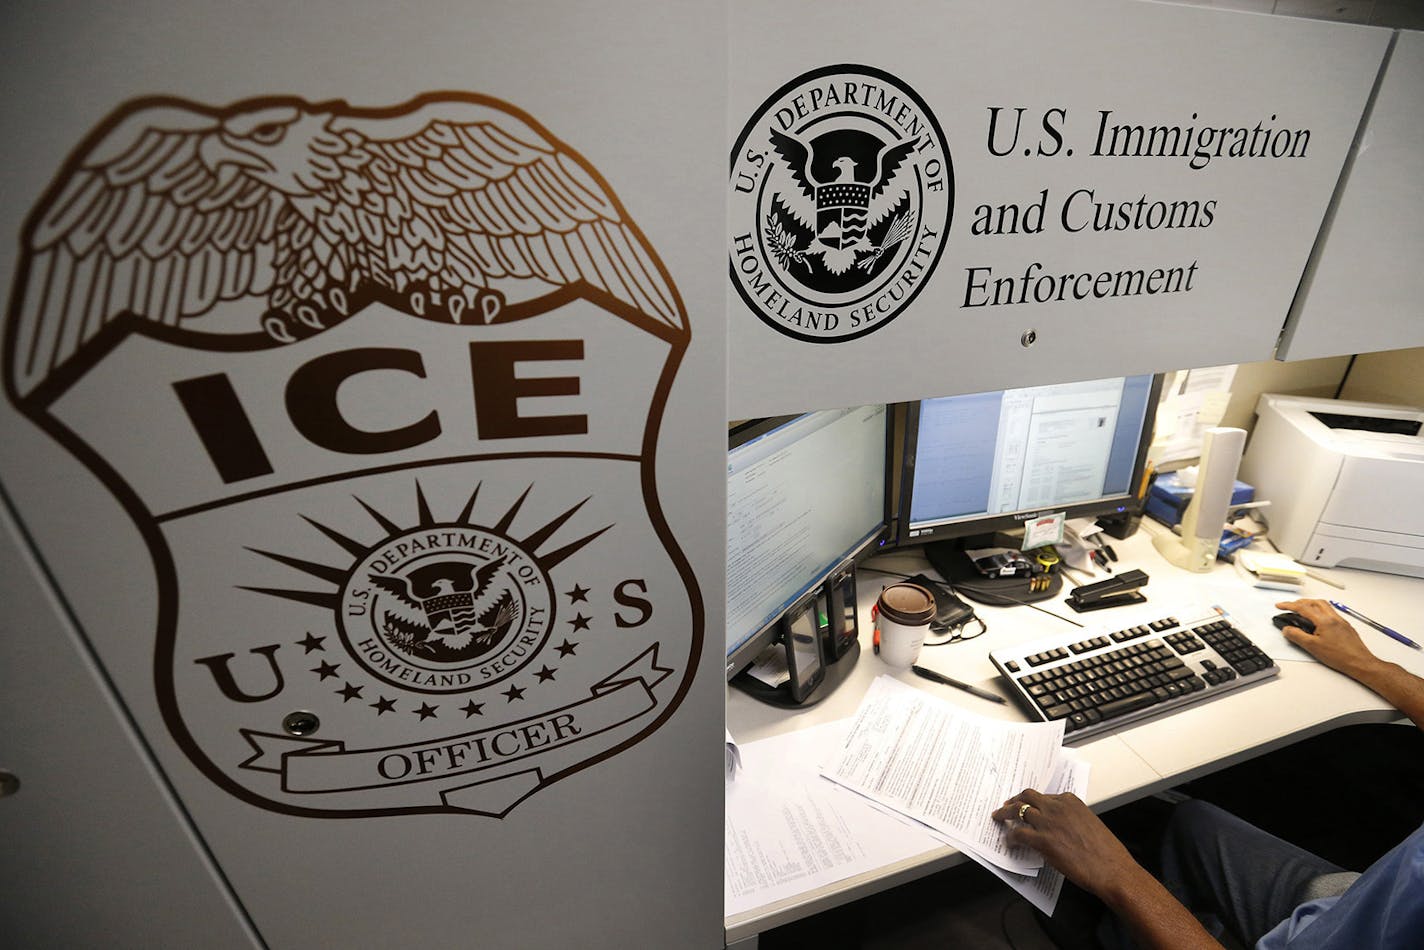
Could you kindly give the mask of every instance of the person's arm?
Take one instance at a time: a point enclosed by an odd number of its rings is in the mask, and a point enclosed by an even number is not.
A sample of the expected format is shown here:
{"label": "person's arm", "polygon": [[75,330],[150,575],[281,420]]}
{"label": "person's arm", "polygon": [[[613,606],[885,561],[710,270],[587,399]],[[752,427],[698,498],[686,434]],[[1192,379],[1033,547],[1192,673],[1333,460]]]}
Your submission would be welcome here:
{"label": "person's arm", "polygon": [[[1143,947],[1161,950],[1219,950],[1221,945],[1207,933],[1196,918],[1155,878],[1139,865],[1103,822],[1074,794],[1048,795],[1027,788],[991,814],[996,821],[1012,823],[1006,835],[1009,844],[1028,846],[1042,854],[1046,863],[1104,902],[1129,928]],[[1030,806],[1019,821],[1020,808],[1024,803]]]}
{"label": "person's arm", "polygon": [[1277,603],[1276,607],[1296,612],[1315,624],[1314,633],[1308,633],[1294,626],[1286,626],[1282,632],[1288,641],[1300,647],[1324,664],[1355,680],[1376,693],[1424,730],[1424,680],[1395,664],[1381,660],[1370,651],[1353,626],[1326,601],[1313,598]]}

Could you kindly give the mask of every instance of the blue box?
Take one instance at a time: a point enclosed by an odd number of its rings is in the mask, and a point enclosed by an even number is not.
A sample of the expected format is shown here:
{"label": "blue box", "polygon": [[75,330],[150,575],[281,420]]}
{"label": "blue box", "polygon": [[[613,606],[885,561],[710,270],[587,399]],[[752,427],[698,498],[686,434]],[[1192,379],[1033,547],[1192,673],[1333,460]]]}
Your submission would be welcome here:
{"label": "blue box", "polygon": [[[1173,472],[1157,476],[1152,483],[1145,506],[1145,514],[1168,526],[1179,525],[1195,488],[1182,485],[1177,473]],[[1254,499],[1254,487],[1236,479],[1233,489],[1231,504],[1235,505],[1247,503]]]}

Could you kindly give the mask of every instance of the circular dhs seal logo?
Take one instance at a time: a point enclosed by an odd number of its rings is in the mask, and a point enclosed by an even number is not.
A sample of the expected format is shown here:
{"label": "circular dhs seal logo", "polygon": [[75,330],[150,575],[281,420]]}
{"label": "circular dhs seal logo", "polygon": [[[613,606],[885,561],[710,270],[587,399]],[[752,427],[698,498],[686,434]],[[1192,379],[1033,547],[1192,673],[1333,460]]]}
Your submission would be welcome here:
{"label": "circular dhs seal logo", "polygon": [[461,692],[506,678],[535,657],[552,626],[552,609],[549,579],[540,565],[510,539],[472,525],[452,525],[418,529],[393,537],[376,547],[353,570],[341,594],[341,633],[351,654],[373,675],[400,686],[430,693]]}
{"label": "circular dhs seal logo", "polygon": [[833,66],[807,73],[778,90],[746,125],[731,155],[730,275],[743,299],[766,324],[789,336],[813,342],[837,342],[862,336],[883,326],[908,306],[929,278],[942,252],[952,210],[953,182],[949,151],[939,124],[919,96],[889,74],[866,66]]}

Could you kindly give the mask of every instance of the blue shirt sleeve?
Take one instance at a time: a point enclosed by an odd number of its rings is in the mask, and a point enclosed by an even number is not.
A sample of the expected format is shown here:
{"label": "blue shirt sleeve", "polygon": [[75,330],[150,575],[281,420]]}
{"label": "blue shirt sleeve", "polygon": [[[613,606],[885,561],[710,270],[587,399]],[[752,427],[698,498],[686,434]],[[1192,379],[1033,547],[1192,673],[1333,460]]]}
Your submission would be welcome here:
{"label": "blue shirt sleeve", "polygon": [[1356,950],[1360,948],[1379,948],[1383,950],[1410,950],[1424,945],[1424,825],[1373,865],[1341,895],[1305,903],[1258,941],[1256,950]]}

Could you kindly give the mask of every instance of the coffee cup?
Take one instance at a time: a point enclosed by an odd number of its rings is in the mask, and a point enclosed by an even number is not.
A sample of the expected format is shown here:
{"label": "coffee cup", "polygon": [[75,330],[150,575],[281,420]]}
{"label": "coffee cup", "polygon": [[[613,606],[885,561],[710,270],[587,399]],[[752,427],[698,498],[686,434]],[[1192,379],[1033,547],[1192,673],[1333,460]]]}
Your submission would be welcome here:
{"label": "coffee cup", "polygon": [[936,609],[934,596],[926,587],[910,583],[897,583],[883,588],[878,601],[879,657],[892,667],[907,669],[917,660]]}

